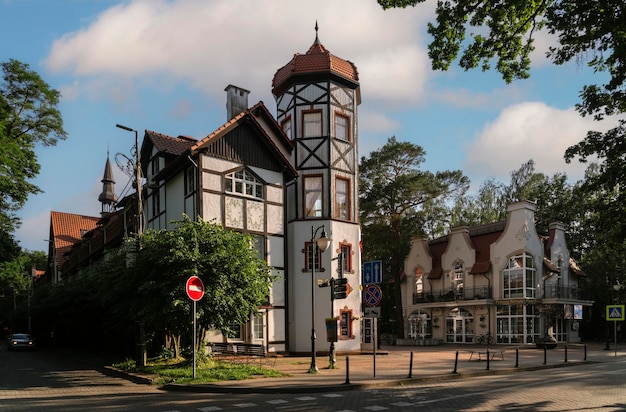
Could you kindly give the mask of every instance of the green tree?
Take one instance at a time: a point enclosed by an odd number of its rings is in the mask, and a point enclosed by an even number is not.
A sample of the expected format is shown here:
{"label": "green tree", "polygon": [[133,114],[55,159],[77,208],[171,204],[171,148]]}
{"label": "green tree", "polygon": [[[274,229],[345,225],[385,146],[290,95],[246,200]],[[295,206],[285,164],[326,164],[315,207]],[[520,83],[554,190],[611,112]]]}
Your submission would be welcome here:
{"label": "green tree", "polygon": [[457,196],[451,209],[450,223],[450,227],[466,226],[472,227],[495,222],[500,221],[506,218],[507,202],[506,186],[492,178],[490,178],[482,183],[475,194],[461,194]]}
{"label": "green tree", "polygon": [[[110,339],[114,336],[121,339],[132,340],[138,321],[144,325],[148,342],[164,339],[175,344],[171,349],[180,356],[179,338],[191,337],[192,302],[186,295],[185,285],[188,278],[193,275],[200,277],[205,285],[205,296],[197,303],[198,325],[201,330],[213,328],[227,332],[236,324],[245,324],[262,304],[267,303],[271,285],[274,279],[266,262],[258,256],[252,236],[232,231],[212,223],[194,222],[186,218],[178,223],[176,230],[147,230],[142,237],[141,250],[137,255],[129,255],[126,251],[134,248],[121,247],[93,266],[64,281],[63,287],[44,287],[37,291],[35,297],[37,314],[51,324],[55,324],[60,340],[78,331],[94,339]],[[155,352],[162,347],[154,347]]]}
{"label": "green tree", "polygon": [[0,226],[0,230],[10,233],[20,224],[15,214],[25,203],[29,195],[39,193],[41,189],[28,181],[38,175],[40,168],[35,152],[36,145],[41,144],[45,146],[55,145],[59,139],[66,139],[61,115],[56,106],[59,102],[60,93],[52,88],[35,72],[29,69],[27,64],[12,59],[8,61],[0,63],[3,73],[3,80],[0,84],[0,166]]}
{"label": "green tree", "polygon": [[[436,23],[428,24],[428,32],[434,37],[428,49],[433,69],[446,70],[458,57],[460,66],[467,70],[480,67],[484,70],[490,69],[492,61],[496,60],[496,68],[508,83],[516,78],[527,78],[530,72],[530,54],[534,48],[533,44],[535,31],[544,28],[558,37],[559,46],[550,48],[547,56],[557,66],[573,60],[580,64],[585,64],[597,74],[598,84],[584,85],[577,109],[582,116],[593,116],[597,121],[611,115],[623,115],[626,111],[626,9],[622,0],[591,1],[587,0],[515,1],[484,1],[453,0],[437,2]],[[598,215],[613,225],[610,232],[602,234],[603,240],[619,245],[626,241],[626,206],[623,189],[626,185],[626,121],[618,117],[620,125],[604,133],[590,131],[580,143],[569,148],[564,155],[568,163],[577,158],[583,163],[593,158],[600,166],[592,171],[581,189],[587,196],[603,200],[603,208]],[[425,0],[377,0],[383,8],[415,6]],[[611,198],[605,197],[606,193],[614,193]]]}
{"label": "green tree", "polygon": [[419,169],[425,158],[425,153],[422,147],[409,143],[397,141],[395,137],[391,137],[381,149],[371,152],[369,158],[362,157],[360,165],[359,181],[360,189],[360,218],[362,226],[363,246],[363,260],[383,260],[385,286],[391,278],[394,287],[392,291],[385,291],[384,296],[391,297],[383,307],[396,322],[395,332],[403,336],[402,302],[400,284],[400,277],[405,257],[408,252],[411,237],[430,235],[426,232],[430,227],[435,233],[441,230],[437,223],[441,221],[446,213],[444,202],[456,194],[466,192],[470,181],[459,171],[446,171],[433,173]]}

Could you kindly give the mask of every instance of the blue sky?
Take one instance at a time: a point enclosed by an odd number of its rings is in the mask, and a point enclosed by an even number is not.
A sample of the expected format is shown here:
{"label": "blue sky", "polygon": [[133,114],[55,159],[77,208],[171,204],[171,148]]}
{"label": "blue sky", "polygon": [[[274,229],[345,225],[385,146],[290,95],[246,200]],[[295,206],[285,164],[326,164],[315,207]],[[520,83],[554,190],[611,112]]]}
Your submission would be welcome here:
{"label": "blue sky", "polygon": [[497,73],[465,72],[454,65],[448,72],[432,72],[427,55],[426,23],[433,20],[433,0],[413,9],[383,11],[374,0],[128,0],[0,0],[0,62],[13,58],[28,64],[63,95],[60,108],[69,137],[55,146],[36,149],[42,167],[40,176],[33,181],[45,192],[30,198],[21,213],[22,227],[14,234],[22,247],[31,250],[46,250],[51,210],[95,216],[101,211],[98,196],[108,151],[115,170],[116,192],[121,196],[129,178],[115,166],[115,153],[130,155],[135,135],[114,126],[119,123],[140,131],[140,139],[145,129],[175,136],[186,135],[201,139],[226,122],[225,87],[230,83],[250,90],[250,106],[261,100],[275,114],[275,104],[271,91],[271,80],[276,70],[286,64],[295,53],[305,53],[315,39],[315,21],[319,24],[319,40],[333,54],[357,64],[363,100],[359,110],[359,149],[361,157],[382,146],[390,136],[421,145],[427,153],[424,168],[431,170],[462,170],[476,186],[491,176],[508,183],[510,173],[532,157],[541,173],[566,172],[571,180],[581,179],[584,169],[577,163],[566,165],[562,158],[566,148],[582,139],[587,129],[604,130],[613,123],[599,124],[579,117],[574,110],[582,85],[597,81],[586,67],[574,63],[555,67],[544,58],[546,49],[557,41],[547,33],[538,33],[532,78],[506,85]]}

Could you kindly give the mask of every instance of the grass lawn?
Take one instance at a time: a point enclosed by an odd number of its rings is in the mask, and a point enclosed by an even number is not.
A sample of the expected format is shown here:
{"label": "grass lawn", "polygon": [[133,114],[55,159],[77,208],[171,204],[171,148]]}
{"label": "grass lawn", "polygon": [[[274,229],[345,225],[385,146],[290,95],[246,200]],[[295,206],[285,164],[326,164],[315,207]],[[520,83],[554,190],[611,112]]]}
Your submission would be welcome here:
{"label": "grass lawn", "polygon": [[258,362],[249,364],[237,363],[231,363],[219,360],[211,359],[198,360],[196,366],[196,379],[193,379],[192,361],[183,358],[173,359],[159,359],[149,359],[145,367],[137,366],[135,360],[127,360],[123,362],[112,364],[116,368],[130,373],[152,377],[153,384],[177,383],[181,384],[192,383],[196,384],[230,380],[241,380],[262,377],[276,377],[287,376],[277,370],[261,367]]}

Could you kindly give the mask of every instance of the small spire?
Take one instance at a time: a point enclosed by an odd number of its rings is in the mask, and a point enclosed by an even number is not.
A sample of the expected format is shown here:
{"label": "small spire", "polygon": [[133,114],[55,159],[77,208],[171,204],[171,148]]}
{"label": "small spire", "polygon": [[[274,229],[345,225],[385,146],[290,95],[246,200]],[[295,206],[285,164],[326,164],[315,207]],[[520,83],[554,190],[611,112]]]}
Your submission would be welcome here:
{"label": "small spire", "polygon": [[314,44],[319,44],[320,42],[319,43],[318,32],[318,23],[316,19],[315,28],[316,35],[315,36],[315,40]]}

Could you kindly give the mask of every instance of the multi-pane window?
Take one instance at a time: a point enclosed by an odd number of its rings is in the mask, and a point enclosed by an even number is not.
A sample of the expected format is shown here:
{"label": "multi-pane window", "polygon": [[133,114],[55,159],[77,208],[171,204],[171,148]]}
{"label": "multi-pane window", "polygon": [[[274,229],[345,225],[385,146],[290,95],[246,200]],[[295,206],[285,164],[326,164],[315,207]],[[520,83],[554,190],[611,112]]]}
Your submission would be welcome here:
{"label": "multi-pane window", "polygon": [[159,157],[155,157],[151,162],[150,168],[151,170],[151,176],[153,176],[157,174],[160,170],[159,163]]}
{"label": "multi-pane window", "polygon": [[423,270],[420,266],[416,269],[415,282],[415,291],[418,295],[423,293]]}
{"label": "multi-pane window", "polygon": [[312,111],[303,113],[303,137],[317,137],[322,136],[322,111]]}
{"label": "multi-pane window", "polygon": [[334,217],[338,219],[349,220],[350,218],[350,194],[349,196],[350,183],[348,179],[341,178],[337,177],[335,183],[335,198]]}
{"label": "multi-pane window", "polygon": [[336,113],[335,116],[335,135],[337,139],[348,141],[350,140],[349,125],[349,119],[347,116]]}
{"label": "multi-pane window", "polygon": [[283,131],[287,137],[291,139],[292,137],[292,126],[291,117],[289,117],[282,121],[281,126]]}
{"label": "multi-pane window", "polygon": [[306,265],[305,271],[310,271],[314,264],[315,270],[318,271],[320,270],[321,255],[321,251],[317,245],[315,247],[315,259],[313,260],[314,255],[313,250],[313,243],[307,242],[305,247],[306,253],[305,261]]}
{"label": "multi-pane window", "polygon": [[515,304],[515,305],[497,305],[496,332],[497,343],[533,343],[537,342],[540,336],[540,319],[538,315],[536,305]]}
{"label": "multi-pane window", "polygon": [[242,325],[237,323],[238,322],[232,322],[230,326],[230,330],[228,334],[228,338],[237,340],[241,340],[243,335],[242,330]]}
{"label": "multi-pane window", "polygon": [[161,212],[160,203],[160,189],[158,188],[152,192],[152,216],[154,217],[158,216]]}
{"label": "multi-pane window", "polygon": [[244,169],[227,174],[225,177],[225,188],[226,192],[242,194],[243,195],[262,199],[264,194],[263,191],[263,184],[250,172]]}
{"label": "multi-pane window", "polygon": [[322,217],[322,176],[306,176],[304,179],[304,191],[305,217]]}
{"label": "multi-pane window", "polygon": [[253,322],[253,339],[263,339],[264,337],[264,317],[263,313],[257,313],[254,315]]}
{"label": "multi-pane window", "polygon": [[352,337],[352,310],[341,310],[340,315],[340,337],[346,339]]}
{"label": "multi-pane window", "polygon": [[196,168],[190,167],[186,169],[185,174],[185,195],[187,195],[191,194],[195,192],[195,182],[196,180],[195,169]]}
{"label": "multi-pane window", "polygon": [[340,252],[342,255],[342,260],[343,272],[346,273],[351,273],[352,269],[352,254],[351,245],[349,244],[341,243],[340,246]]}
{"label": "multi-pane window", "polygon": [[453,276],[453,285],[456,295],[462,295],[463,291],[464,279],[464,268],[463,263],[459,262],[454,263]]}
{"label": "multi-pane window", "polygon": [[516,256],[510,257],[502,274],[503,278],[503,298],[536,298],[536,271],[533,257],[525,253]]}

